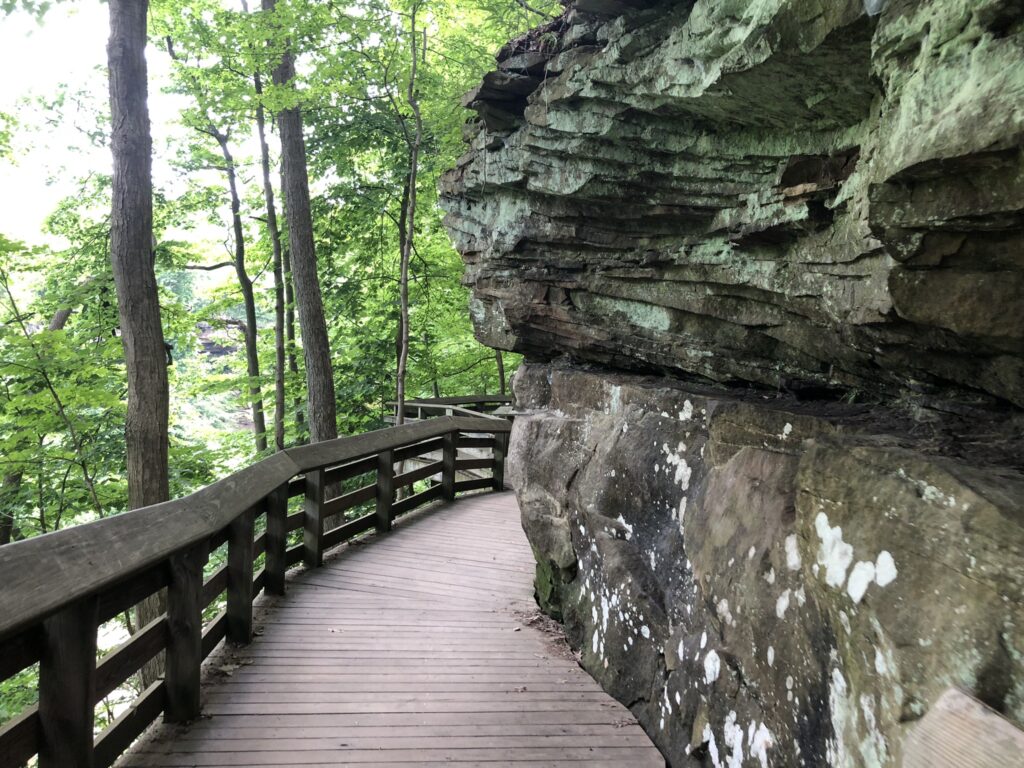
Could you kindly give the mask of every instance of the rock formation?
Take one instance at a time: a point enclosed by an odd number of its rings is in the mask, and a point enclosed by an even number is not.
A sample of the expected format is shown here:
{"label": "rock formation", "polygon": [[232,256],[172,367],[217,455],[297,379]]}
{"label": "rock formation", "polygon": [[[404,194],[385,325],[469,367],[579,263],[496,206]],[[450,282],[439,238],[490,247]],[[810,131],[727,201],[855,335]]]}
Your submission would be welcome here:
{"label": "rock formation", "polygon": [[949,685],[964,688],[1021,726],[1024,718],[1024,156],[1024,10],[1016,0],[737,0],[719,1],[573,0],[562,17],[505,47],[495,70],[466,99],[478,117],[466,128],[470,150],[441,184],[451,235],[464,257],[478,337],[492,347],[523,352],[528,360],[517,376],[511,475],[538,560],[537,596],[548,611],[564,620],[588,670],[633,710],[674,765],[899,765],[904,735]]}

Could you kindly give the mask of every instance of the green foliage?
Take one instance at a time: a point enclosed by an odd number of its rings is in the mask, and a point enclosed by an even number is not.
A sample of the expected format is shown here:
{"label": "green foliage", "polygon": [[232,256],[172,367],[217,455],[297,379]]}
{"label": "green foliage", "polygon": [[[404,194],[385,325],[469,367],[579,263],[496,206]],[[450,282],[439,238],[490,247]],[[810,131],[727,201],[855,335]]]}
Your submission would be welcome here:
{"label": "green foliage", "polygon": [[[249,384],[239,323],[245,319],[234,269],[205,269],[229,260],[233,243],[222,155],[215,134],[226,136],[237,166],[248,272],[254,281],[264,402],[272,424],[275,353],[273,268],[254,123],[259,105],[266,109],[276,187],[279,181],[273,114],[297,106],[305,118],[319,271],[332,348],[341,434],[382,427],[395,397],[399,294],[399,249],[412,117],[404,94],[410,74],[408,26],[409,0],[353,0],[343,6],[311,0],[279,0],[274,13],[218,0],[152,0],[150,57],[170,57],[171,79],[150,85],[151,99],[167,98],[184,105],[166,146],[157,144],[158,159],[176,173],[154,192],[154,249],[165,338],[172,344],[170,454],[171,494],[182,496],[255,459],[249,420]],[[95,168],[73,198],[56,201],[44,233],[54,247],[29,247],[0,237],[0,540],[16,540],[118,513],[127,508],[124,448],[125,376],[116,294],[109,263],[110,179],[106,168]],[[459,256],[450,246],[437,202],[439,177],[460,155],[465,115],[458,100],[493,64],[494,51],[559,9],[558,2],[535,1],[527,11],[517,0],[418,0],[423,38],[416,87],[424,122],[414,251],[411,264],[408,398],[492,392],[499,389],[494,353],[474,340]],[[110,120],[84,96],[63,88],[31,103],[49,122],[78,125],[85,147],[106,143]],[[34,700],[34,670],[0,683],[0,723]],[[306,438],[293,404],[304,399],[301,348],[294,349],[298,370],[285,372],[288,444]],[[298,56],[297,80],[283,87],[272,84],[272,71],[289,45]],[[18,132],[17,116],[0,114],[0,163]],[[50,2],[0,0],[0,10],[44,14]],[[518,358],[507,355],[508,373]]]}

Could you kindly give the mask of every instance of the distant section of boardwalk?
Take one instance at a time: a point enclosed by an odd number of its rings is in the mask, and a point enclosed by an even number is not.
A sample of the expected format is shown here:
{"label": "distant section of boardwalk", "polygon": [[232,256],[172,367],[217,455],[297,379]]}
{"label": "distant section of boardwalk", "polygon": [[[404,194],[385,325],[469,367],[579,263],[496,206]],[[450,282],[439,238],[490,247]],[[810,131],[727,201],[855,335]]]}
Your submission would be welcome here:
{"label": "distant section of boardwalk", "polygon": [[527,620],[536,612],[532,597],[533,557],[523,533],[513,493],[477,495],[415,514],[367,544],[345,547],[319,570],[300,573],[290,581],[286,601],[268,600],[258,622],[264,633],[250,646],[212,658],[218,680],[207,688],[203,719],[186,728],[161,727],[157,735],[123,758],[119,766],[310,766],[509,765],[664,766],[664,760],[624,706],[614,701],[547,635]]}

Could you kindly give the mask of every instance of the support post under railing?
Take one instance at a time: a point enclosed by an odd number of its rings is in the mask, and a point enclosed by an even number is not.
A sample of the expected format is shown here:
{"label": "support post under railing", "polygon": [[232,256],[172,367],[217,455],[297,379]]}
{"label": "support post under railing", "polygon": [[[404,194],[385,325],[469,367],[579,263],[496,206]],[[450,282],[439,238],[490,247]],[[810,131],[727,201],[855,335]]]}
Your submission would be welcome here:
{"label": "support post under railing", "polygon": [[254,526],[255,508],[250,508],[231,523],[228,530],[227,597],[227,639],[231,642],[244,645],[251,642],[253,634],[253,617],[252,606],[254,586]]}
{"label": "support post under railing", "polygon": [[322,468],[305,473],[304,541],[303,559],[307,568],[321,567],[323,560],[323,510],[325,498],[325,472]]}
{"label": "support post under railing", "polygon": [[39,713],[41,732],[38,758],[40,768],[91,768],[94,764],[93,749],[98,601],[94,597],[80,600],[43,622],[43,643],[39,676]]}
{"label": "support post under railing", "polygon": [[386,450],[378,453],[376,491],[376,514],[375,527],[378,532],[386,532],[391,530],[392,522],[392,508],[394,500],[394,454],[392,450]]}
{"label": "support post under railing", "polygon": [[508,433],[501,432],[494,434],[493,462],[492,471],[493,482],[492,489],[495,491],[504,491],[505,461],[507,452],[509,437]]}
{"label": "support post under railing", "polygon": [[444,435],[443,441],[442,464],[442,495],[445,500],[453,500],[455,496],[455,487],[456,465],[458,432],[449,432]]}
{"label": "support post under railing", "polygon": [[166,650],[165,692],[166,696],[165,723],[183,723],[196,719],[200,713],[200,672],[202,660],[202,610],[203,570],[208,558],[208,548],[205,542],[169,558],[170,579],[167,591],[168,640]]}
{"label": "support post under railing", "polygon": [[286,556],[287,544],[287,526],[289,487],[286,482],[271,492],[265,500],[267,521],[266,533],[265,582],[266,594],[285,595],[285,576],[287,568]]}

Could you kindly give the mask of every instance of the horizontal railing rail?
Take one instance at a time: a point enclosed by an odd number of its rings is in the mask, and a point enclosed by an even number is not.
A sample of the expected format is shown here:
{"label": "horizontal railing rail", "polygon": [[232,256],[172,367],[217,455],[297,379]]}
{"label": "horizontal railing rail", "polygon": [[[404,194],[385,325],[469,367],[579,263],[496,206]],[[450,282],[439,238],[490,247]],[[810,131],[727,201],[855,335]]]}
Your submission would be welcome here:
{"label": "horizontal railing rail", "polygon": [[[40,768],[106,767],[112,764],[162,712],[167,723],[187,722],[199,716],[200,666],[222,639],[245,645],[253,638],[253,601],[261,593],[284,595],[286,570],[300,561],[310,568],[320,567],[326,550],[368,530],[388,531],[395,518],[437,499],[451,499],[464,490],[502,489],[510,422],[478,415],[441,417],[283,451],[183,498],[0,547],[0,682],[38,663],[39,703],[0,728],[0,766],[16,768],[37,755]],[[97,636],[100,625],[165,589],[167,613],[137,631],[129,640],[97,661]],[[95,706],[162,652],[166,673],[97,737],[93,732]],[[456,472],[468,466],[483,468],[489,463],[492,477],[459,481]],[[226,564],[204,575],[210,554],[227,544]],[[490,458],[459,458],[459,447],[491,448]],[[441,458],[404,472],[404,461],[440,452]],[[289,514],[289,498],[303,497],[303,509]],[[345,513],[372,504],[372,510],[351,520]],[[224,602],[225,607],[204,624],[202,615]],[[289,533],[302,530],[302,542],[289,545]],[[372,475],[373,481],[352,489],[352,481]]]}
{"label": "horizontal railing rail", "polygon": [[[406,418],[421,420],[441,416],[457,416],[499,418],[510,418],[510,414],[502,412],[511,406],[512,398],[504,395],[481,395],[473,396],[442,398],[424,398],[405,401],[403,412]],[[393,409],[397,408],[397,402],[392,401],[386,404]]]}

